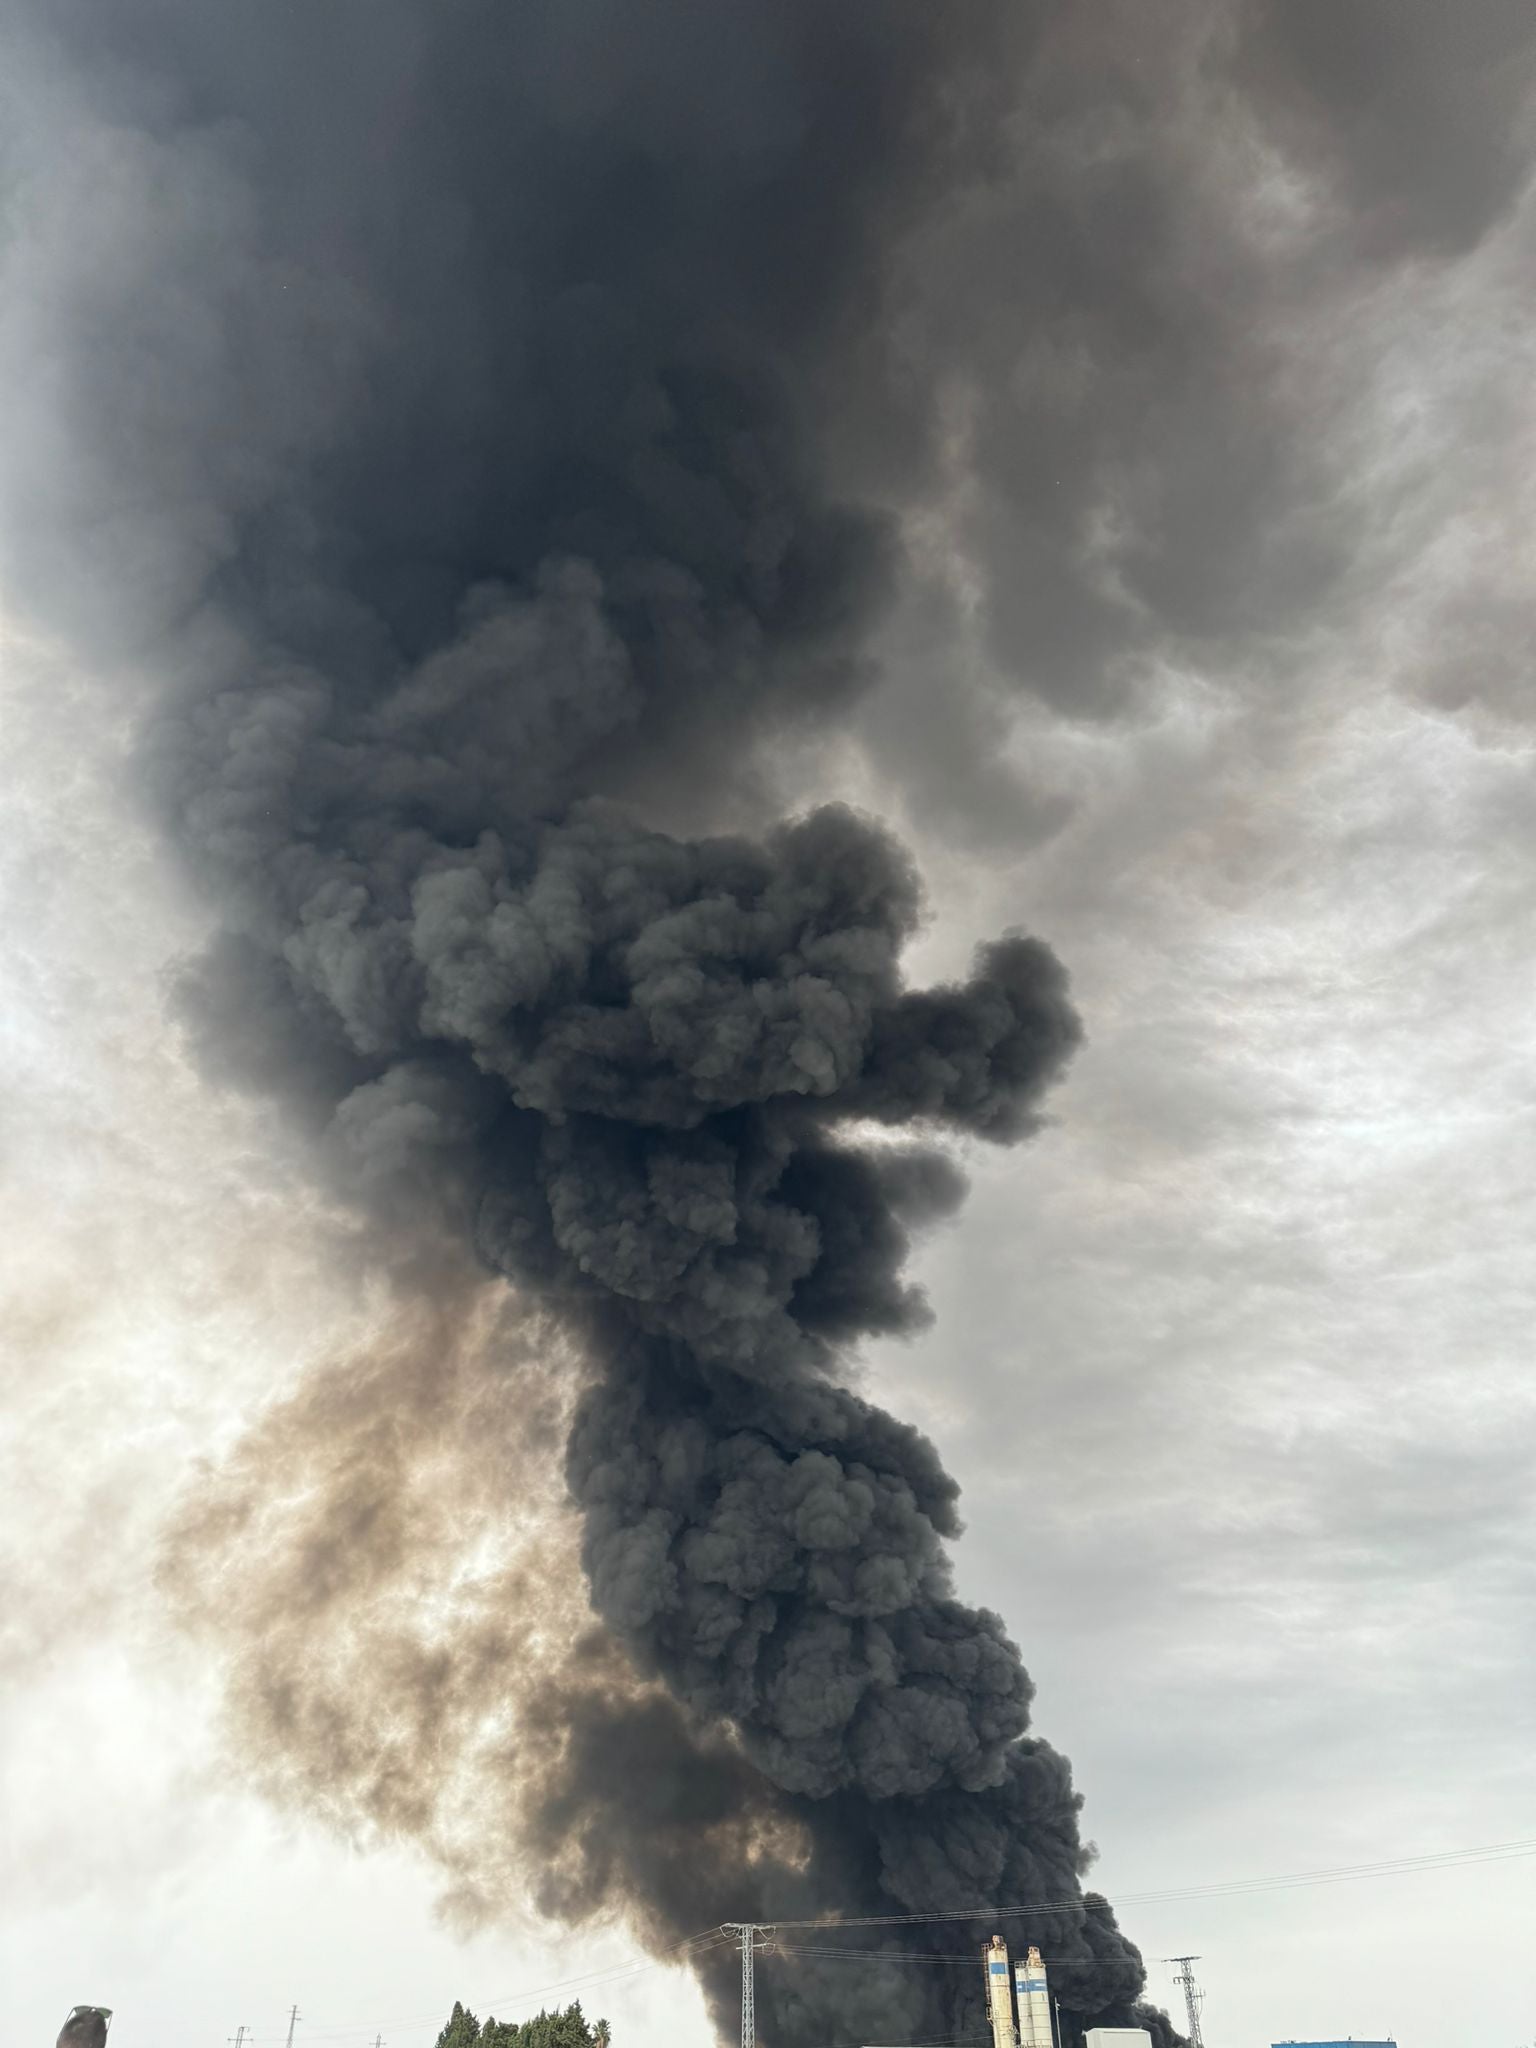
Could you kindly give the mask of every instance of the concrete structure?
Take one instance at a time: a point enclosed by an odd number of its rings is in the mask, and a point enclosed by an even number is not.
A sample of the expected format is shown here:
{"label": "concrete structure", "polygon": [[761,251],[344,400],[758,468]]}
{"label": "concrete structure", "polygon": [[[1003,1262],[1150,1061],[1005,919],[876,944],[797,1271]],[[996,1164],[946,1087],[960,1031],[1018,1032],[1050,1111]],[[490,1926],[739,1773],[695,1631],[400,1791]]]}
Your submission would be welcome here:
{"label": "concrete structure", "polygon": [[1014,1965],[1018,2034],[1021,2048],[1053,2048],[1053,2034],[1046,1971],[1037,1946],[1029,1946],[1025,1959]]}
{"label": "concrete structure", "polygon": [[1151,2036],[1146,2030],[1134,2028],[1095,2028],[1087,2030],[1084,2037],[1085,2048],[1151,2048]]}
{"label": "concrete structure", "polygon": [[994,1935],[983,1950],[983,1961],[987,1987],[988,2013],[992,2028],[994,2048],[1016,2048],[1017,2039],[1014,2028],[1008,1952],[1006,1944],[1001,1935]]}

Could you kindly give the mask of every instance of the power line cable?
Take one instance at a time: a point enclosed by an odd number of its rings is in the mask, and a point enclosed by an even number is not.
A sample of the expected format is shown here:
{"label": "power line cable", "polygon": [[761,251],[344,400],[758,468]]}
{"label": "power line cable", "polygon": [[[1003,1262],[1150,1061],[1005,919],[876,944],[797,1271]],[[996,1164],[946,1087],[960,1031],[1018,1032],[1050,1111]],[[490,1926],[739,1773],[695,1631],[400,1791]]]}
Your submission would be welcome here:
{"label": "power line cable", "polygon": [[[530,2002],[564,1991],[603,1988],[607,1983],[620,1981],[685,1960],[690,1956],[728,1945],[728,1940],[717,1926],[685,1938],[652,1957],[608,1966],[603,1969],[518,1992],[508,1993],[475,2000],[487,2013]],[[364,2023],[309,2026],[305,2032],[307,2041],[336,2040],[367,2033],[385,2025],[397,2028],[434,2022],[441,2024],[440,2007],[429,2012],[421,2011],[406,2015],[381,2016]]]}
{"label": "power line cable", "polygon": [[[979,1966],[979,1956],[973,1951],[941,1951],[927,1952],[849,1947],[845,1948],[795,1943],[777,1944],[772,1952],[778,1955],[853,1960],[874,1963],[922,1963],[945,1964],[974,1968]],[[1045,1957],[1041,1960],[1049,1967],[1063,1968],[1083,1965],[1095,1961],[1093,1957]]]}
{"label": "power line cable", "polygon": [[[1536,1855],[1535,1837],[1370,1863],[1148,1891],[1118,1893],[1110,1902],[1118,1908],[1259,1893],[1283,1888],[1352,1881],[1495,1861],[1513,1860]],[[778,1921],[775,1925],[784,1930],[933,1924],[1082,1911],[1085,1897],[1080,1894],[1016,1905],[985,1905],[920,1912]]]}

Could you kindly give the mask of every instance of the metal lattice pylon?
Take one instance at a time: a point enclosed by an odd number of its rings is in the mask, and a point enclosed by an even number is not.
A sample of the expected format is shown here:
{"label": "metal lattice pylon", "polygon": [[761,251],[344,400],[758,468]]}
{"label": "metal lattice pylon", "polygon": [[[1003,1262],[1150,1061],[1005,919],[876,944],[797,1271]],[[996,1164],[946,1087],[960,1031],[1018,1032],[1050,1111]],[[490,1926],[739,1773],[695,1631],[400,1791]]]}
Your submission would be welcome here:
{"label": "metal lattice pylon", "polygon": [[741,1961],[741,2048],[755,2048],[755,2001],[754,1960],[756,1951],[772,1928],[762,1923],[723,1923],[722,1932],[739,1937]]}
{"label": "metal lattice pylon", "polygon": [[1174,1980],[1183,1990],[1186,2004],[1189,2048],[1204,2048],[1200,2019],[1200,2012],[1204,1996],[1197,1986],[1192,1969],[1193,1961],[1201,1959],[1193,1954],[1164,1960],[1180,1966]]}

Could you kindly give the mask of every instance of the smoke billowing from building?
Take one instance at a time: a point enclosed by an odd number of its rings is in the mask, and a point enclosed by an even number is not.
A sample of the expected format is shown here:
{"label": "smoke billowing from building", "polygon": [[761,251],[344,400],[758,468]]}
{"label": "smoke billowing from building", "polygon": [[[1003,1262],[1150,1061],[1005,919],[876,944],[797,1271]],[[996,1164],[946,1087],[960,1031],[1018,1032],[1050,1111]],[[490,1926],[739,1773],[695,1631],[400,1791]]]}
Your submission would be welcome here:
{"label": "smoke billowing from building", "polygon": [[[147,511],[102,500],[102,583],[77,606],[86,627],[134,620],[172,685],[143,748],[152,797],[223,929],[179,991],[209,1072],[272,1092],[402,1259],[455,1236],[579,1349],[583,1377],[563,1456],[600,1642],[461,1642],[432,1682],[494,1697],[499,1675],[548,1732],[517,1763],[523,1829],[600,1846],[555,1904],[571,1914],[618,1907],[655,1941],[726,1915],[935,1909],[1075,1898],[1084,1859],[1066,1762],[1027,1732],[1030,1682],[998,1619],[955,1598],[946,1554],[956,1490],[927,1442],[844,1384],[847,1347],[922,1320],[902,1268],[912,1232],[956,1206],[963,1182],[936,1138],[1023,1139],[1079,1034],[1060,965],[1036,938],[997,938],[956,985],[909,989],[900,970],[921,897],[904,851],[872,822],[833,807],[748,835],[679,836],[645,820],[748,799],[761,744],[834,715],[867,681],[866,639],[899,559],[889,520],[841,501],[828,448],[839,400],[879,329],[886,264],[921,209],[984,163],[1030,23],[1010,9],[947,18],[926,5],[366,5],[285,37],[256,9],[125,8],[85,64],[123,125],[91,132],[155,192],[137,332],[122,332],[90,452]],[[301,1606],[323,1600],[327,1560],[410,1548],[404,1472],[348,1518],[357,1452],[317,1475],[328,1536],[304,1546]],[[1066,2002],[1085,2017],[1128,2008],[1141,1964],[1102,1907],[1048,1916]],[[764,2037],[783,2046],[839,2036],[869,1987],[810,1959],[763,1992]],[[413,1455],[399,1418],[452,1371],[446,1346],[419,1330],[382,1428],[398,1465]],[[356,1759],[267,1678],[267,1735],[347,1778]],[[962,2016],[962,1990],[881,1979],[886,2029],[929,2034]],[[404,1742],[386,1824],[425,1825],[431,1744]],[[431,1676],[398,1665],[370,1694],[399,1723]],[[561,1467],[546,1455],[507,1460],[505,1486],[547,1494]],[[261,1626],[252,1588],[219,1611]]]}
{"label": "smoke billowing from building", "polygon": [[[1082,1879],[1076,1798],[1064,1760],[1028,1732],[1029,1680],[1000,1623],[953,1597],[954,1488],[927,1443],[849,1387],[859,1340],[920,1325],[907,1246],[963,1193],[950,1146],[1026,1139],[1079,1033],[1058,962],[1031,936],[1000,936],[951,987],[909,988],[901,964],[921,911],[917,878],[892,837],[839,808],[776,821],[774,761],[859,714],[891,605],[914,591],[900,515],[943,498],[993,677],[1076,719],[1114,717],[1157,661],[1221,657],[1299,636],[1336,601],[1375,512],[1340,476],[1349,353],[1324,346],[1395,262],[1472,249],[1528,175],[1529,9],[1510,0],[1203,0],[1176,8],[1031,0],[340,0],[288,11],[263,0],[13,0],[3,11],[5,256],[3,576],[93,660],[155,678],[140,754],[146,791],[219,930],[176,991],[206,1073],[276,1102],[398,1286],[394,1328],[272,1406],[174,1532],[167,1580],[223,1642],[251,1770],[283,1795],[428,1845],[469,1913],[528,1881],[555,1915],[622,1914],[657,1948],[720,1918],[975,1909],[953,1940],[969,1956],[1003,1903],[1077,1901],[1008,1930],[1042,1948],[1072,2026],[1139,2011],[1140,1959]],[[968,1972],[863,1971],[806,1956],[762,1979],[763,2033],[776,2044],[943,2035],[980,2017]],[[870,743],[994,843],[1039,832],[1008,761],[975,762],[998,711],[952,675],[904,695]],[[582,1551],[590,1609],[541,1566],[569,1535]]]}
{"label": "smoke billowing from building", "polygon": [[[282,251],[346,292],[372,379],[349,395],[207,585],[181,692],[149,738],[152,786],[179,844],[222,908],[226,934],[188,977],[183,999],[212,1061],[261,1080],[313,1121],[335,1169],[401,1231],[456,1221],[486,1264],[576,1333],[589,1370],[564,1453],[594,1610],[648,1692],[560,1703],[557,1813],[609,1842],[603,1886],[674,1937],[748,1902],[757,1913],[939,1908],[1075,1896],[1082,1858],[1066,1764],[1026,1732],[1031,1687],[999,1621],[956,1600],[942,1543],[956,1531],[955,1490],[926,1441],[841,1384],[838,1354],[863,1335],[913,1327],[921,1306],[900,1275],[911,1231],[955,1206],[962,1184],[935,1135],[1018,1140],[1078,1037],[1060,966],[1038,940],[1012,935],[983,947],[965,983],[916,992],[899,972],[920,896],[905,854],[870,822],[830,808],[752,838],[670,836],[636,815],[686,774],[745,784],[757,735],[825,712],[859,684],[861,635],[892,565],[883,523],[835,501],[813,431],[818,386],[878,279],[880,237],[986,119],[993,37],[957,36],[923,8],[763,10],[722,39],[713,9],[545,10],[412,22],[413,46],[387,99],[424,218],[401,222],[365,198],[320,250]],[[1081,1908],[1050,1922],[1084,2014],[1121,2009],[1141,1986],[1139,1962],[1106,1915]],[[838,2033],[869,1990],[822,1964],[764,1991],[764,2034],[785,2044]],[[716,1774],[689,1802],[794,1848],[708,1865],[673,1818],[658,1876],[655,1787]],[[882,1986],[892,2026],[928,2031],[958,2016],[953,1987]],[[280,64],[273,105],[288,111],[298,81]]]}

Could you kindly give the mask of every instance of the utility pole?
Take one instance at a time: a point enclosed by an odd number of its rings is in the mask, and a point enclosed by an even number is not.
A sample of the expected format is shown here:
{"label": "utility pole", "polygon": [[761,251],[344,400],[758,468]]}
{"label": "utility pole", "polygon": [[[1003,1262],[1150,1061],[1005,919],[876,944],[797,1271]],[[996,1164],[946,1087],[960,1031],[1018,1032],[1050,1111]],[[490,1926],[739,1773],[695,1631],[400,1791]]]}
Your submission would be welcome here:
{"label": "utility pole", "polygon": [[293,2048],[295,2026],[299,2019],[298,2009],[296,2003],[292,2006],[288,2027],[286,2048]]}
{"label": "utility pole", "polygon": [[1200,2022],[1200,2013],[1204,1994],[1197,1988],[1191,1965],[1201,1957],[1192,1955],[1163,1959],[1180,1967],[1175,1976],[1175,1981],[1184,1991],[1187,2014],[1188,2038],[1191,2048],[1204,2048]]}
{"label": "utility pole", "polygon": [[766,1946],[765,1937],[772,1933],[772,1926],[759,1923],[724,1923],[721,1931],[739,1937],[741,1960],[741,2048],[755,2048],[755,2009],[754,1958],[757,1948]]}
{"label": "utility pole", "polygon": [[231,2048],[242,2048],[249,2030],[246,2026],[242,2025],[237,2028],[236,2036],[232,2037]]}

